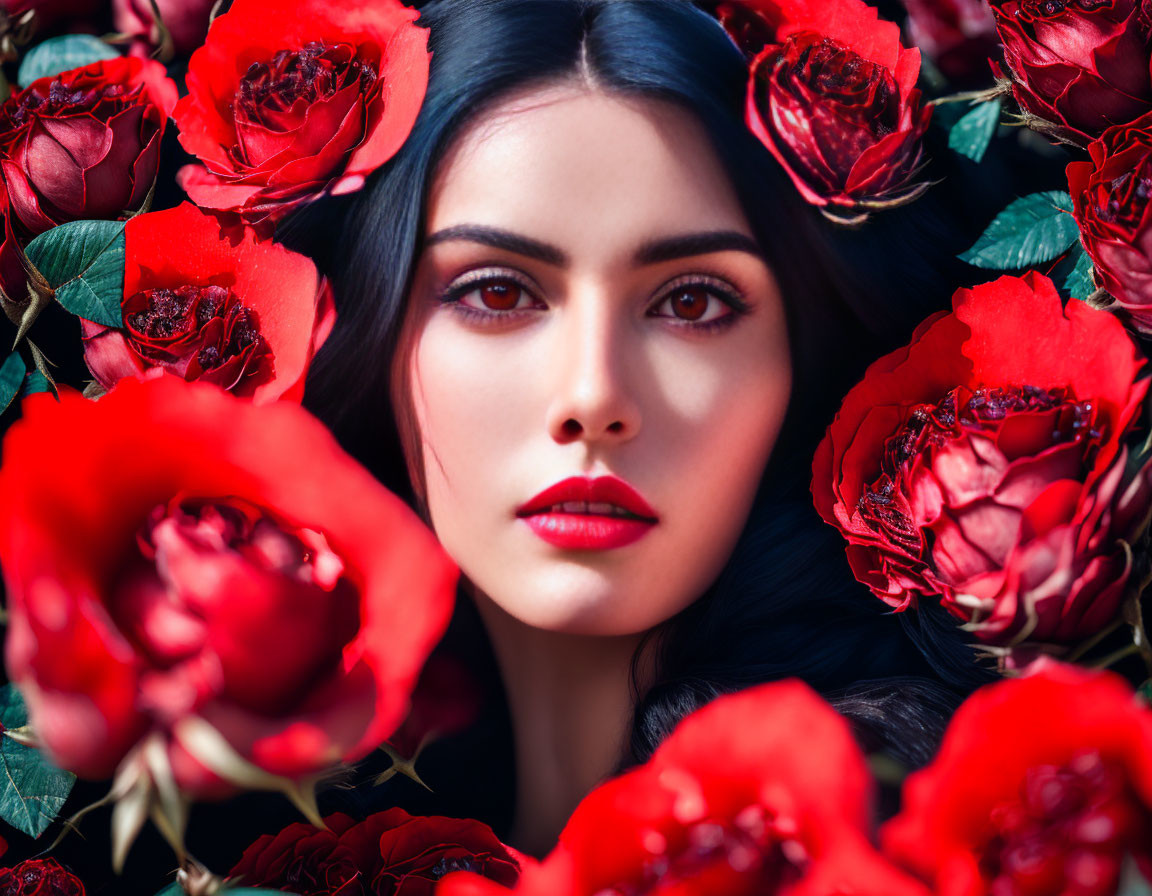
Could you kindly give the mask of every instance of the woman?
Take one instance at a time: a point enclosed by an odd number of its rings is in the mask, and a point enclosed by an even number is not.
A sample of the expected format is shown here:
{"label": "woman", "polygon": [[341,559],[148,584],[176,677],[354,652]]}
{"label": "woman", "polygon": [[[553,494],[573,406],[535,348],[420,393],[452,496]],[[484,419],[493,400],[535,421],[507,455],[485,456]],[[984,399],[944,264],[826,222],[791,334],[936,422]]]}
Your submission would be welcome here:
{"label": "woman", "polygon": [[[515,800],[508,842],[533,854],[546,852],[576,802],[604,776],[646,756],[681,717],[719,693],[777,677],[802,676],[856,722],[863,742],[913,764],[926,760],[949,706],[983,675],[947,625],[914,632],[923,652],[851,582],[836,537],[817,521],[806,492],[811,451],[843,388],[859,370],[859,332],[840,283],[866,283],[870,273],[848,272],[811,215],[742,122],[745,60],[715,21],[683,0],[443,0],[424,7],[433,63],[426,103],[406,146],[350,204],[314,209],[289,227],[288,240],[320,257],[340,298],[340,320],[309,381],[309,402],[353,452],[394,489],[412,497],[461,568],[502,676],[515,744]],[[340,235],[326,248],[305,242],[319,232]],[[509,821],[489,806],[486,820]]]}

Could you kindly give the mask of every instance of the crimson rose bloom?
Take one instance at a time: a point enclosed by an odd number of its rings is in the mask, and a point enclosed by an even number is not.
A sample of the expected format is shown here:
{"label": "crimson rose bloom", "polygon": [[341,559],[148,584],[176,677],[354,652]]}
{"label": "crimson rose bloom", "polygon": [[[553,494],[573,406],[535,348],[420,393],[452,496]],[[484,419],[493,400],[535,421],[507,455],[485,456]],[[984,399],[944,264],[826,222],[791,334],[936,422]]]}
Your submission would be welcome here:
{"label": "crimson rose bloom", "polygon": [[56,763],[85,777],[107,778],[125,761],[155,763],[159,746],[179,786],[192,796],[218,795],[259,776],[228,773],[243,761],[280,778],[296,780],[371,751],[399,725],[422,662],[444,628],[452,605],[455,570],[416,516],[341,450],[323,426],[294,403],[255,406],[212,387],[165,376],[144,382],[128,379],[96,403],[67,392],[60,400],[32,395],[6,439],[0,478],[0,554],[9,595],[8,670],[27,700],[32,727]]}
{"label": "crimson rose bloom", "polygon": [[0,870],[0,896],[85,896],[85,888],[80,880],[61,866],[54,858],[26,860],[11,868]]}
{"label": "crimson rose bloom", "polygon": [[884,852],[931,883],[939,896],[979,896],[1006,893],[1034,896],[1115,896],[1123,860],[1131,855],[1146,876],[1152,877],[1152,711],[1136,701],[1126,681],[1111,673],[1095,673],[1053,663],[1027,677],[989,685],[967,700],[953,717],[934,763],[906,779],[902,811],[881,830]]}
{"label": "crimson rose bloom", "polygon": [[173,111],[182,145],[205,164],[182,168],[177,179],[198,206],[236,212],[250,222],[275,221],[301,204],[325,192],[344,193],[360,189],[367,175],[392,157],[406,139],[422,103],[427,84],[429,60],[425,31],[413,23],[418,14],[395,0],[356,0],[347,4],[313,0],[285,4],[272,0],[239,0],[213,22],[205,45],[192,54],[187,77],[188,93]]}
{"label": "crimson rose bloom", "polygon": [[[886,862],[869,844],[871,777],[846,722],[812,691],[798,680],[767,684],[718,699],[686,718],[643,766],[597,788],[575,809],[556,850],[539,866],[528,864],[516,892],[536,896],[593,896],[599,894],[660,894],[664,896],[761,896],[790,893],[823,896],[850,892],[862,896],[927,896],[927,890]],[[462,874],[445,880],[437,896],[480,896],[504,891]]]}
{"label": "crimson rose bloom", "polygon": [[177,89],[158,62],[133,58],[118,58],[99,62],[36,81],[9,98],[0,109],[0,168],[8,189],[12,209],[28,234],[36,235],[64,222],[80,219],[117,219],[141,207],[156,177],[161,141],[167,120],[177,99]]}
{"label": "crimson rose bloom", "polygon": [[1152,186],[1152,112],[1130,124],[1110,128],[1087,148],[1092,161],[1073,162],[1066,168],[1076,221],[1080,228],[1082,243],[1094,262],[1100,282],[1138,330],[1152,333],[1152,205],[1148,201]]}
{"label": "crimson rose bloom", "polygon": [[817,511],[848,538],[848,558],[856,577],[897,611],[914,606],[920,596],[935,596],[986,643],[1007,646],[1023,640],[1067,644],[1089,637],[1115,619],[1132,569],[1129,545],[1137,538],[1150,502],[1151,465],[1129,478],[1122,440],[1127,436],[1147,389],[1142,360],[1117,318],[1073,299],[1064,310],[1052,282],[1031,272],[1022,279],[1008,277],[954,294],[954,312],[934,315],[919,326],[910,345],[875,362],[848,395],[815,456],[812,488]]}
{"label": "crimson rose bloom", "polygon": [[1152,12],[1146,0],[990,0],[1013,85],[1013,95],[1024,110],[1050,123],[1061,137],[1084,145],[1109,126],[1129,122],[1152,109],[1152,81],[1149,70],[1152,42],[1149,30]]}
{"label": "crimson rose bloom", "polygon": [[915,181],[922,164],[922,139],[930,118],[930,107],[920,107],[920,93],[915,87],[920,65],[919,50],[902,48],[897,25],[879,19],[876,10],[857,0],[836,0],[832,3],[809,3],[804,0],[770,4],[778,42],[765,48],[752,62],[746,112],[749,126],[783,166],[805,199],[813,205],[859,211],[904,203],[918,197],[929,185]]}
{"label": "crimson rose bloom", "polygon": [[101,386],[110,390],[121,377],[144,375],[156,366],[187,380],[206,380],[257,402],[285,399],[300,401],[309,362],[330,331],[336,317],[330,291],[310,260],[278,245],[257,239],[251,230],[223,235],[215,218],[188,203],[176,208],[134,217],[125,226],[126,259],[122,305],[124,329],[111,329],[82,320],[86,363]]}
{"label": "crimson rose bloom", "polygon": [[468,870],[511,887],[518,878],[518,862],[487,825],[471,820],[440,817],[414,817],[397,808],[369,816],[361,823],[339,812],[324,819],[328,831],[305,823],[291,824],[278,834],[262,836],[247,849],[228,876],[245,887],[281,889],[305,896],[432,896],[438,881],[451,871]]}

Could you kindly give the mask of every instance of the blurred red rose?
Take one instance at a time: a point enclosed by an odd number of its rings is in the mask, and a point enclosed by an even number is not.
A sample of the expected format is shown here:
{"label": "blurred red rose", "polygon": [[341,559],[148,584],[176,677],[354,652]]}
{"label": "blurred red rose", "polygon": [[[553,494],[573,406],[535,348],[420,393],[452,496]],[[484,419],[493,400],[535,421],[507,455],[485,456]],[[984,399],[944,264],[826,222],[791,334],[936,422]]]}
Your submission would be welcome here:
{"label": "blurred red rose", "polygon": [[[161,19],[172,39],[173,49],[177,56],[187,56],[204,42],[208,29],[210,16],[215,0],[155,0]],[[159,45],[159,30],[156,25],[151,0],[111,0],[116,31],[133,36],[132,53],[147,56]]]}
{"label": "blurred red rose", "polygon": [[28,234],[36,235],[64,222],[79,219],[117,219],[142,207],[156,177],[161,141],[167,119],[177,99],[176,87],[157,61],[116,57],[33,82],[0,105],[0,165],[14,213]]}
{"label": "blurred red rose", "polygon": [[1152,712],[1135,700],[1130,687],[1119,676],[1053,664],[1027,677],[990,685],[969,698],[954,716],[934,763],[906,779],[902,811],[881,830],[885,853],[933,885],[938,896],[979,896],[1004,893],[1025,896],[1114,896],[1125,857],[1134,858],[1145,875],[1152,877]]}
{"label": "blurred red rose", "polygon": [[1018,104],[1026,111],[1053,125],[1058,135],[1083,145],[1110,126],[1129,122],[1152,109],[1152,80],[1149,69],[1152,46],[1149,29],[1152,11],[1145,0],[990,0]]}
{"label": "blurred red rose", "polygon": [[273,243],[259,240],[251,230],[223,235],[215,218],[188,203],[173,209],[136,216],[125,226],[126,258],[122,307],[124,329],[112,329],[82,320],[86,363],[101,386],[109,390],[124,376],[145,376],[147,371],[158,366],[187,380],[205,380],[260,403],[283,398],[299,401],[303,393],[305,376],[313,356],[332,328],[336,316],[330,290],[309,259]]}
{"label": "blurred red rose", "polygon": [[79,879],[60,865],[54,858],[26,860],[9,869],[0,869],[0,896],[85,896],[85,888]]}
{"label": "blurred red rose", "polygon": [[1088,147],[1091,161],[1077,161],[1068,165],[1067,173],[1076,221],[1080,228],[1082,243],[1094,262],[1100,282],[1136,328],[1146,333],[1152,333],[1152,204],[1148,202],[1152,187],[1152,112],[1129,124],[1110,128]]}
{"label": "blurred red rose", "polygon": [[994,17],[986,0],[901,0],[908,14],[906,26],[911,43],[925,53],[948,79],[959,87],[985,86],[990,76],[988,58],[999,55],[999,42]]}
{"label": "blurred red rose", "polygon": [[[561,835],[559,847],[541,865],[527,864],[517,893],[564,896],[593,896],[597,894],[666,894],[672,896],[759,896],[770,892],[828,896],[850,892],[862,896],[927,896],[927,890],[883,859],[869,843],[871,778],[847,723],[802,682],[790,681],[763,685],[715,700],[683,721],[646,764],[597,788],[579,804]],[[501,890],[461,874],[445,881],[437,896],[496,893]]]}
{"label": "blurred red rose", "polygon": [[337,4],[312,0],[287,5],[271,0],[236,0],[228,12],[214,20],[205,45],[191,56],[187,78],[188,94],[174,108],[180,142],[204,164],[182,168],[177,179],[193,200],[202,207],[236,212],[252,223],[277,220],[297,206],[324,193],[344,193],[360,189],[367,175],[387,161],[403,144],[417,116],[427,85],[429,57],[426,32],[415,24],[417,13],[394,0]]}
{"label": "blurred red rose", "polygon": [[798,189],[809,203],[858,211],[900,204],[918,197],[929,185],[916,181],[924,160],[921,143],[931,115],[930,107],[920,105],[920,92],[915,88],[920,66],[919,51],[901,46],[898,25],[878,19],[878,11],[858,0],[815,3],[807,0],[752,4],[769,10],[777,42],[765,48],[752,62],[747,101],[748,125],[786,170]]}
{"label": "blurred red rose", "polygon": [[262,836],[248,848],[228,876],[246,887],[289,890],[300,896],[432,896],[439,880],[452,871],[468,870],[511,887],[518,877],[518,861],[485,824],[467,819],[411,816],[399,808],[377,813],[359,823],[341,812],[324,818],[327,830],[303,823],[291,824],[278,834]]}
{"label": "blurred red rose", "polygon": [[1129,475],[1123,446],[1147,390],[1142,359],[1117,318],[1074,299],[1064,309],[1052,282],[1031,272],[1022,279],[1009,277],[955,293],[952,312],[934,315],[919,326],[910,345],[875,362],[846,398],[815,456],[812,488],[817,511],[848,538],[848,559],[857,578],[897,611],[914,606],[920,596],[935,596],[985,643],[1004,646],[1023,641],[1069,644],[1089,637],[1116,619],[1131,573],[1130,545],[1141,531],[1149,506],[1152,465]]}
{"label": "blurred red rose", "polygon": [[236,759],[283,779],[296,780],[371,751],[401,723],[421,664],[448,621],[456,573],[431,534],[406,507],[347,456],[320,423],[290,402],[256,406],[212,387],[164,376],[144,382],[128,379],[96,403],[71,393],[26,399],[22,418],[7,434],[0,477],[0,554],[9,595],[8,670],[27,700],[32,727],[56,763],[85,777],[109,778],[130,752],[154,774],[158,748],[178,785],[191,796],[218,796],[250,781],[220,771]]}

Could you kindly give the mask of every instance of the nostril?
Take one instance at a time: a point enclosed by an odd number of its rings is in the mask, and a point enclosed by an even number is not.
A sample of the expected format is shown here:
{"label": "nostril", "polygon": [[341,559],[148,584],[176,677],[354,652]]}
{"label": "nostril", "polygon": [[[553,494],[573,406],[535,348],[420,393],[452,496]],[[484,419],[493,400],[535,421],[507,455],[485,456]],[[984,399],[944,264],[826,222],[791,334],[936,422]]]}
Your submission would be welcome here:
{"label": "nostril", "polygon": [[623,423],[619,421],[615,421],[607,427],[607,431],[614,434],[617,434],[623,431]]}
{"label": "nostril", "polygon": [[561,428],[564,436],[568,438],[574,438],[580,435],[582,431],[582,426],[577,420],[570,418],[565,420]]}

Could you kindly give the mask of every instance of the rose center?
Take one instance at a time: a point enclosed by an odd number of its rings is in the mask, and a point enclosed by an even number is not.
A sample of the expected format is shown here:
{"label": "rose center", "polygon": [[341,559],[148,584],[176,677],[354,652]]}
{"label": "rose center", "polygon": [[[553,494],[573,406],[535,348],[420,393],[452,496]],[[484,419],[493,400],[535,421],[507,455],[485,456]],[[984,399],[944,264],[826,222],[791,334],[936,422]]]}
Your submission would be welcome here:
{"label": "rose center", "polygon": [[677,849],[670,848],[664,836],[651,831],[649,849],[651,855],[636,878],[601,889],[594,896],[637,896],[676,889],[679,883],[711,879],[718,873],[729,872],[756,884],[758,893],[773,894],[801,879],[808,860],[807,853],[798,841],[782,836],[762,806],[751,804],[731,819],[702,821],[687,827],[683,841]]}
{"label": "rose center", "polygon": [[895,130],[899,123],[899,92],[892,74],[884,67],[871,62],[837,41],[806,32],[789,36],[782,58],[780,75],[803,84],[826,100],[835,102],[843,107],[856,108],[858,117],[868,119],[870,129],[881,136]]}
{"label": "rose center", "polygon": [[1096,217],[1104,223],[1126,225],[1132,227],[1139,227],[1152,192],[1152,158],[1146,157],[1136,171],[1127,171],[1112,180],[1102,189],[1098,189],[1093,206]]}
{"label": "rose center", "polygon": [[357,57],[355,49],[348,44],[328,45],[313,41],[297,51],[280,50],[269,63],[253,63],[240,81],[236,94],[236,106],[249,120],[264,121],[269,115],[289,110],[300,101],[309,104],[330,96],[358,81],[361,93],[371,87],[376,78],[376,71]]}
{"label": "rose center", "polygon": [[1001,804],[990,813],[994,834],[983,850],[980,866],[992,893],[1028,895],[1075,893],[1079,896],[1111,896],[1116,892],[1125,855],[1145,852],[1152,833],[1152,817],[1129,790],[1122,770],[1095,751],[1085,751],[1063,766],[1043,765],[1028,769],[1018,800]]}
{"label": "rose center", "polygon": [[63,113],[79,113],[92,112],[105,102],[111,105],[100,117],[107,118],[131,104],[142,88],[128,89],[124,85],[110,84],[89,89],[79,88],[71,89],[58,79],[50,83],[47,95],[27,89],[9,106],[8,113],[12,126],[17,128],[22,126],[35,116],[57,116]]}
{"label": "rose center", "polygon": [[214,370],[245,354],[264,354],[269,351],[260,331],[257,313],[242,304],[230,289],[214,285],[202,286],[185,285],[173,289],[163,288],[148,289],[134,295],[125,304],[127,329],[143,355],[150,356],[157,351],[155,343],[197,336],[201,342],[195,360],[203,371]]}

